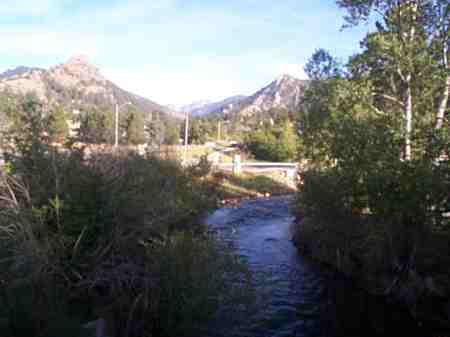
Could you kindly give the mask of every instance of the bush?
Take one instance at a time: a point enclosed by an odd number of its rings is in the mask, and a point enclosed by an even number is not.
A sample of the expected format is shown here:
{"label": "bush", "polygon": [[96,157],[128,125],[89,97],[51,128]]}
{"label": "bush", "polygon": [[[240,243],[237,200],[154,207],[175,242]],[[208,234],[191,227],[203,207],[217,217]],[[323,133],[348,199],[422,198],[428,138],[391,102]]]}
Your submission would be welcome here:
{"label": "bush", "polygon": [[[315,246],[315,255],[321,255],[324,260],[335,263],[336,251],[340,249],[341,259],[345,256],[356,259],[367,268],[388,273],[395,270],[415,270],[420,272],[431,271],[425,265],[435,264],[443,256],[450,257],[448,248],[433,252],[434,242],[441,241],[442,234],[450,231],[449,219],[443,215],[450,210],[450,179],[449,161],[439,162],[425,159],[414,161],[404,162],[400,160],[385,164],[383,171],[373,166],[366,170],[359,168],[357,175],[353,169],[342,170],[339,165],[320,171],[310,171],[305,173],[304,185],[300,187],[297,198],[297,212],[303,218],[310,219],[298,227],[297,240],[308,247]],[[439,267],[432,272],[440,275],[443,268]],[[316,247],[320,242],[321,250]]]}
{"label": "bush", "polygon": [[200,158],[198,163],[189,167],[188,170],[189,174],[193,175],[194,177],[198,177],[200,178],[208,176],[211,172],[212,168],[212,163],[208,160],[207,155],[202,155]]}
{"label": "bush", "polygon": [[281,126],[275,126],[267,128],[263,128],[251,133],[246,137],[245,142],[246,147],[257,159],[262,160],[281,162],[288,161],[294,161],[297,157],[297,146],[298,138],[293,129],[293,127],[289,121],[285,121]]}
{"label": "bush", "polygon": [[0,330],[4,336],[44,336],[77,335],[81,322],[101,317],[105,319],[113,334],[119,336],[174,336],[181,332],[188,337],[213,314],[221,301],[238,300],[238,290],[225,281],[235,277],[246,279],[245,269],[238,260],[212,237],[205,234],[205,229],[197,223],[198,216],[215,204],[215,200],[209,195],[210,187],[191,174],[181,169],[177,163],[139,156],[133,153],[93,153],[86,161],[81,151],[59,152],[36,140],[35,147],[18,154],[10,152],[8,165],[10,172],[2,172],[0,186],[0,262],[2,289],[0,300]]}

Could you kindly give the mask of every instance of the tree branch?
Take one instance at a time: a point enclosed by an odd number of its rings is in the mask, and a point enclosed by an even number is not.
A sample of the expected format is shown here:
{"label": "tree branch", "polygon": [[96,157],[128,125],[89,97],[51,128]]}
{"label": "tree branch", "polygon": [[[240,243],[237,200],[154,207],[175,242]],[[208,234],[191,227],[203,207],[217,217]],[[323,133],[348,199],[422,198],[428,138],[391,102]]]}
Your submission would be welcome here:
{"label": "tree branch", "polygon": [[403,102],[397,98],[386,94],[375,93],[372,95],[377,96],[378,96],[395,103],[402,107],[406,106],[405,105],[404,102]]}

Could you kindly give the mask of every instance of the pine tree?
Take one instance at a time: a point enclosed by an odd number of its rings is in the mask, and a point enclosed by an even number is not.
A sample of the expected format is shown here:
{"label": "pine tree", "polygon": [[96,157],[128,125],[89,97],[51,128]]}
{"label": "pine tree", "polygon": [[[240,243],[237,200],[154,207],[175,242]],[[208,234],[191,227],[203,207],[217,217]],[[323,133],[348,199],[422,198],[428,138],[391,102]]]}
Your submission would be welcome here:
{"label": "pine tree", "polygon": [[61,106],[56,106],[52,111],[49,117],[48,124],[48,129],[49,135],[52,141],[59,142],[63,142],[69,135],[69,128],[67,123],[65,111]]}
{"label": "pine tree", "polygon": [[165,136],[165,128],[164,124],[161,120],[157,119],[156,120],[152,120],[147,123],[147,130],[148,140],[147,142],[149,146],[153,148],[157,148],[161,146],[164,142]]}
{"label": "pine tree", "polygon": [[178,145],[180,141],[180,128],[178,124],[173,121],[167,121],[166,123],[164,139],[164,144],[169,145]]}
{"label": "pine tree", "polygon": [[126,136],[128,144],[136,145],[145,143],[146,140],[144,130],[144,126],[145,122],[144,117],[142,113],[133,109],[128,112],[126,127]]}
{"label": "pine tree", "polygon": [[112,144],[114,137],[114,130],[113,115],[111,111],[92,108],[88,111],[85,111],[79,115],[80,121],[80,127],[78,131],[78,137],[80,141],[88,143],[97,144],[105,143]]}

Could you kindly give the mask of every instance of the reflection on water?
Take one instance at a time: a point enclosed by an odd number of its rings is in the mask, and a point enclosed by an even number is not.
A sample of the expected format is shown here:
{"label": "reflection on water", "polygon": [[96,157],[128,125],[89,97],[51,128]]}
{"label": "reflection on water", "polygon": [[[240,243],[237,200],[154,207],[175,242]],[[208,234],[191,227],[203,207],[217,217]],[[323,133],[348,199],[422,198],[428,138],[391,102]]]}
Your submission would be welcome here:
{"label": "reflection on water", "polygon": [[351,282],[319,265],[300,256],[291,241],[290,227],[294,219],[289,210],[290,199],[285,197],[244,202],[237,208],[226,208],[218,210],[206,220],[211,229],[217,232],[220,238],[232,245],[249,265],[255,279],[256,293],[256,302],[255,309],[245,315],[232,315],[233,308],[225,308],[220,318],[208,331],[207,336],[277,337],[308,336],[346,337],[379,336],[431,336],[420,329],[404,310],[386,304],[382,299],[369,296],[353,286]]}

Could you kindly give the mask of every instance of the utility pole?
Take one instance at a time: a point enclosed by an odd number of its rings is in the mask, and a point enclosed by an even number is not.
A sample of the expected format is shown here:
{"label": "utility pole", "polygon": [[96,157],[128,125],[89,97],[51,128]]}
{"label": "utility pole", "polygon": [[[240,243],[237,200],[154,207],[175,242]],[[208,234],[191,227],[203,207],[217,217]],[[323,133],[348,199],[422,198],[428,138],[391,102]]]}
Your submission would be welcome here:
{"label": "utility pole", "polygon": [[188,144],[188,140],[189,124],[189,114],[187,110],[185,113],[185,135],[184,140],[185,144],[184,153],[184,164],[187,165]]}

